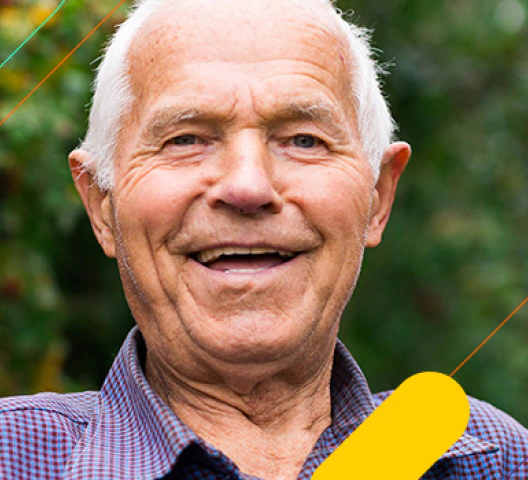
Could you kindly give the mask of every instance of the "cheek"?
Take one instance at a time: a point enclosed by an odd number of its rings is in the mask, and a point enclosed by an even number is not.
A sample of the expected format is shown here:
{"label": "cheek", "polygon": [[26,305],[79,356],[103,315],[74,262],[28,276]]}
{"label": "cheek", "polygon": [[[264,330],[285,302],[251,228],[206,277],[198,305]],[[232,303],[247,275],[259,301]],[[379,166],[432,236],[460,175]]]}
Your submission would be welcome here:
{"label": "cheek", "polygon": [[125,220],[136,227],[140,227],[139,231],[143,231],[149,236],[156,238],[178,229],[189,205],[199,193],[194,180],[191,175],[173,170],[158,168],[149,172],[121,190],[122,205],[126,205],[126,212],[122,210],[120,218],[122,227]]}
{"label": "cheek", "polygon": [[129,303],[133,305],[133,311],[140,312],[138,319],[144,314],[151,316],[153,306],[166,305],[164,280],[160,272],[174,269],[174,256],[170,249],[170,240],[177,236],[182,227],[183,219],[198,191],[192,175],[188,174],[181,174],[173,169],[156,168],[148,171],[137,171],[130,175],[123,177],[116,187],[115,198],[118,223],[118,258],[123,282]]}
{"label": "cheek", "polygon": [[329,318],[336,318],[341,314],[355,286],[362,262],[372,193],[369,178],[355,171],[350,172],[322,165],[319,169],[313,168],[313,174],[308,175],[307,170],[299,175],[298,181],[303,183],[303,189],[297,187],[294,200],[303,212],[307,220],[323,239],[323,247],[318,254],[313,273],[318,297],[328,299],[325,307]]}
{"label": "cheek", "polygon": [[308,167],[297,176],[298,177],[289,184],[298,186],[292,189],[291,199],[304,212],[307,220],[324,236],[326,245],[341,251],[335,253],[343,254],[346,249],[359,241],[362,249],[367,225],[372,193],[369,177],[360,171],[324,166]]}

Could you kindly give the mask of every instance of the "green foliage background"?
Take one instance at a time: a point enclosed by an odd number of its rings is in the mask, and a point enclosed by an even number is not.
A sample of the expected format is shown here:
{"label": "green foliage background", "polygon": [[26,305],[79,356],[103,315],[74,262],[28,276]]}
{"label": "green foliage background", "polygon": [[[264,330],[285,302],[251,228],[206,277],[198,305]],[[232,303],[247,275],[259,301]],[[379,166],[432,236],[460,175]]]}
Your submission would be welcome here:
{"label": "green foliage background", "polygon": [[[342,0],[339,7],[356,11],[351,18],[374,31],[373,37],[381,62],[394,64],[384,86],[400,128],[399,137],[413,145],[413,157],[402,180],[389,226],[381,246],[367,253],[358,287],[344,316],[341,335],[363,368],[374,391],[393,388],[414,372],[432,370],[450,373],[528,294],[528,161],[528,55],[528,0],[466,0],[432,2],[423,0]],[[97,245],[70,178],[66,156],[84,134],[94,59],[99,55],[105,38],[123,18],[127,8],[120,8],[0,129],[0,395],[98,388],[128,330],[134,325],[122,295],[115,263],[105,258]],[[106,0],[90,1],[68,0],[58,14],[0,72],[0,119],[4,118],[47,73],[119,2]],[[528,425],[528,307],[522,310],[455,376],[469,394],[488,400]],[[60,2],[0,0],[0,62],[4,60]]]}

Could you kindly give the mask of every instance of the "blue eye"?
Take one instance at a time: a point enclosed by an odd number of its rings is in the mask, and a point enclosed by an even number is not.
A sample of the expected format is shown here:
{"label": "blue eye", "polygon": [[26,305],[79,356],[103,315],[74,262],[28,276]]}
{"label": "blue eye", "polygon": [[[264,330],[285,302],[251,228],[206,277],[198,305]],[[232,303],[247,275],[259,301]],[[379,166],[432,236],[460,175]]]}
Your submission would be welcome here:
{"label": "blue eye", "polygon": [[297,147],[307,149],[312,148],[318,145],[319,145],[320,141],[319,139],[311,135],[296,135],[293,139],[293,144]]}
{"label": "blue eye", "polygon": [[184,134],[186,135],[182,135],[172,138],[169,142],[169,143],[182,146],[200,144],[198,143],[203,143],[196,135],[188,134]]}

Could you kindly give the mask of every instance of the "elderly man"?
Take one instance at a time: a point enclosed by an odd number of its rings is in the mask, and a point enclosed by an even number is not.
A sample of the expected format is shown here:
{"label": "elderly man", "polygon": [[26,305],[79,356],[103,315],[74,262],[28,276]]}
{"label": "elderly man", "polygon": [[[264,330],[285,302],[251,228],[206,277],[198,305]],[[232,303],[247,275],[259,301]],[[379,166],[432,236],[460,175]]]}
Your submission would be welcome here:
{"label": "elderly man", "polygon": [[[362,31],[346,23],[326,0],[144,0],[117,32],[99,69],[86,141],[69,156],[73,175],[99,243],[107,256],[116,258],[126,297],[137,325],[126,340],[100,392],[7,399],[0,404],[0,472],[2,478],[137,479],[309,479],[319,464],[348,437],[385,397],[372,395],[358,366],[337,337],[341,314],[354,288],[365,248],[377,246],[387,223],[398,181],[411,154],[407,143],[392,143],[393,123],[377,83],[375,67]],[[510,417],[479,401],[471,400],[472,416],[468,430],[423,478],[431,479],[525,479],[528,432]]]}

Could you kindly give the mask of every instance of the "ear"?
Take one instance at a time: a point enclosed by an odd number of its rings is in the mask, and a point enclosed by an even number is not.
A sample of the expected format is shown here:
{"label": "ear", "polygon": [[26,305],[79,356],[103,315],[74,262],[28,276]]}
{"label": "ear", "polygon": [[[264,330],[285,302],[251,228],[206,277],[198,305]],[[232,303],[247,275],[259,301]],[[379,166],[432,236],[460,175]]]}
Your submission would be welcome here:
{"label": "ear", "polygon": [[389,218],[395,195],[398,182],[409,160],[411,153],[410,146],[404,142],[397,142],[390,145],[383,157],[379,178],[375,190],[371,207],[371,215],[367,235],[366,247],[376,247],[381,241],[383,232],[387,224]]}
{"label": "ear", "polygon": [[109,258],[115,258],[115,239],[114,235],[115,229],[113,218],[110,192],[101,190],[98,186],[93,175],[89,172],[85,166],[88,159],[88,154],[80,150],[75,150],[69,154],[69,162],[70,168],[76,188],[82,200],[87,213],[91,222],[92,228],[96,237],[104,252]]}

